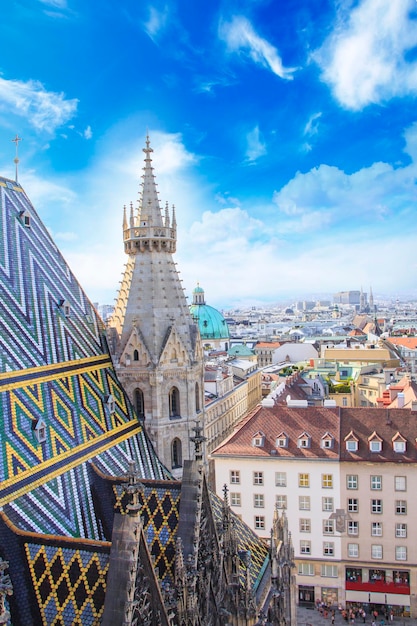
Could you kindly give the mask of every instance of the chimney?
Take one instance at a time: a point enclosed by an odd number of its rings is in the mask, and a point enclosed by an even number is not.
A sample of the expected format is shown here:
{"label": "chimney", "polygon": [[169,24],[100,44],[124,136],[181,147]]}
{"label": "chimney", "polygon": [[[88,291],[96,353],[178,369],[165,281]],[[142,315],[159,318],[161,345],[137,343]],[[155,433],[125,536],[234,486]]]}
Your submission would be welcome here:
{"label": "chimney", "polygon": [[404,394],[403,392],[399,392],[397,395],[397,404],[398,408],[404,408],[405,400]]}

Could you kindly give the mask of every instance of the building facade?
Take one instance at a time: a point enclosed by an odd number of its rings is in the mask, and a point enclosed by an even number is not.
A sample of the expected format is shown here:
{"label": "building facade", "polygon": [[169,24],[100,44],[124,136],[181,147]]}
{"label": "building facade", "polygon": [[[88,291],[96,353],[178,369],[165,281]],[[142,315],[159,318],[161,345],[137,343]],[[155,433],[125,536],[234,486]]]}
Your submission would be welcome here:
{"label": "building facade", "polygon": [[365,610],[392,611],[399,615],[417,615],[415,597],[417,586],[416,550],[409,524],[415,517],[415,503],[409,491],[417,480],[417,413],[404,409],[393,410],[313,407],[301,408],[272,405],[264,401],[266,405],[260,407],[222,444],[212,453],[217,491],[226,483],[230,490],[230,501],[234,511],[263,538],[267,538],[275,508],[285,509],[294,547],[298,603],[313,605],[319,599],[334,605],[363,606]]}

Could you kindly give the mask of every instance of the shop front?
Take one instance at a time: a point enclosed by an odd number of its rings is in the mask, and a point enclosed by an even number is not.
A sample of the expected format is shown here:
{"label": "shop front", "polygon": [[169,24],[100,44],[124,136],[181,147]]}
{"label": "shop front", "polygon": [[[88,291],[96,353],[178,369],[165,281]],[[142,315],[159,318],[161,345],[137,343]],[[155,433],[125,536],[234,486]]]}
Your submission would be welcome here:
{"label": "shop front", "polygon": [[298,601],[300,606],[314,606],[315,602],[314,586],[298,585]]}
{"label": "shop front", "polygon": [[364,608],[369,615],[375,611],[378,615],[389,616],[391,612],[395,616],[410,616],[410,572],[405,570],[390,570],[371,568],[346,568],[345,586],[346,608]]}

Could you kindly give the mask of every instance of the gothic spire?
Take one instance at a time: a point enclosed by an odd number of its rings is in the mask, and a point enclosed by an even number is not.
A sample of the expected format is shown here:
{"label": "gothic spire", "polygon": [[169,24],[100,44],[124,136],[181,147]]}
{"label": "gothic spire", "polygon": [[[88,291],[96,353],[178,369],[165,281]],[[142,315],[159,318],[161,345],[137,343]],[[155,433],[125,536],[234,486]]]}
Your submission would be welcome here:
{"label": "gothic spire", "polygon": [[149,135],[146,136],[146,147],[142,149],[145,154],[145,165],[143,169],[144,173],[142,177],[142,190],[139,209],[140,213],[140,222],[141,226],[163,227],[161,211],[155,178],[153,171],[151,155],[153,150],[150,146],[150,142]]}

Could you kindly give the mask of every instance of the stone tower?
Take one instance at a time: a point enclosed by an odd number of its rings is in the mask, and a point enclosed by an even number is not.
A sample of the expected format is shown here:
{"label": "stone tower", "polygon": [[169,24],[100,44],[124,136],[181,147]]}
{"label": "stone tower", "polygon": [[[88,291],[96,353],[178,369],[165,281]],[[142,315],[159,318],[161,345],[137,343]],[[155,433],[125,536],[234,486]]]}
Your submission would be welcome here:
{"label": "stone tower", "polygon": [[128,257],[114,312],[109,322],[108,336],[110,348],[119,377],[148,433],[161,460],[176,475],[181,476],[183,461],[192,457],[189,439],[196,420],[200,419],[203,406],[203,359],[198,327],[191,316],[173,256],[176,249],[176,220],[174,207],[170,216],[167,204],[163,215],[160,207],[151,157],[152,150],[148,136],[146,142],[143,180],[138,209],[131,204],[129,218],[124,208],[123,229],[124,248]]}

